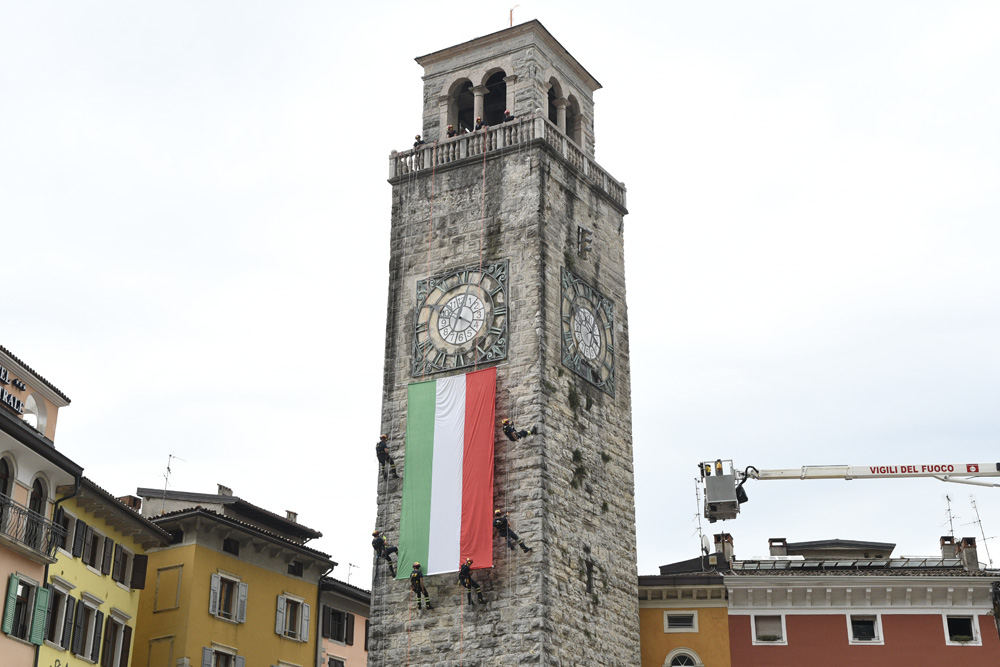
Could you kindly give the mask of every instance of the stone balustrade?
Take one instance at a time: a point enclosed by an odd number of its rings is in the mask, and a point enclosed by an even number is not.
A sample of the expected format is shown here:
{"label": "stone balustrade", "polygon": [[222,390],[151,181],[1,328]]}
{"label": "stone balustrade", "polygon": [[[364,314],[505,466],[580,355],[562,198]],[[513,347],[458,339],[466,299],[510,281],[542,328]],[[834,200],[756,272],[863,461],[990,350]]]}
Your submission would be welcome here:
{"label": "stone balustrade", "polygon": [[474,132],[464,134],[438,142],[425,144],[415,149],[390,154],[389,182],[409,175],[458,162],[466,159],[493,153],[499,154],[537,142],[548,144],[554,152],[578,171],[584,179],[599,188],[624,209],[626,208],[626,187],[595,162],[571,140],[546,118],[538,115],[532,115]]}

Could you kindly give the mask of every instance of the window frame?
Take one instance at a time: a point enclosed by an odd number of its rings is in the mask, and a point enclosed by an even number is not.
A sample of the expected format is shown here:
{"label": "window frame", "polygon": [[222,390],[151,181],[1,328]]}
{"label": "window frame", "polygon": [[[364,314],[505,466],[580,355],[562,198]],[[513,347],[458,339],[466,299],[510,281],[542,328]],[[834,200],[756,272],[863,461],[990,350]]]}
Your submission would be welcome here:
{"label": "window frame", "polygon": [[[76,603],[76,609],[74,615],[74,627],[72,635],[71,644],[69,649],[71,654],[93,664],[98,664],[102,638],[103,638],[103,625],[105,614],[100,609],[104,601],[89,593],[84,592]],[[90,612],[89,617],[85,617],[86,628],[82,628],[82,643],[80,647],[81,652],[77,652],[75,645],[77,641],[77,632],[80,631],[76,620],[82,612]]]}
{"label": "window frame", "polygon": [[[848,643],[855,646],[876,645],[884,645],[884,637],[882,629],[881,614],[877,613],[849,613],[845,615],[848,637]],[[854,631],[854,619],[863,620],[873,620],[875,637],[869,640],[865,639],[856,639]]]}
{"label": "window frame", "polygon": [[[942,619],[945,642],[946,646],[982,646],[982,636],[980,631],[978,615],[973,613],[963,614],[942,614]],[[973,640],[966,642],[961,642],[953,640],[948,624],[949,618],[961,618],[970,620]]]}
{"label": "window frame", "polygon": [[[277,602],[275,622],[275,633],[287,639],[300,642],[309,642],[309,629],[311,613],[311,606],[301,597],[285,592],[277,597]],[[296,609],[298,629],[293,633],[289,628],[289,609]]]}
{"label": "window frame", "polygon": [[[102,532],[96,529],[91,524],[86,524],[87,528],[84,538],[85,540],[81,559],[86,567],[92,572],[101,575],[106,547],[107,536]],[[90,561],[87,558],[89,549]]]}
{"label": "window frame", "polygon": [[[697,610],[665,610],[663,613],[663,629],[664,633],[698,633],[698,614]],[[688,617],[692,617],[692,625],[688,627],[670,627],[670,619],[673,617]]]}
{"label": "window frame", "polygon": [[[49,596],[45,635],[43,639],[44,645],[59,651],[68,651],[71,639],[66,641],[66,645],[62,645],[67,621],[66,614],[71,592],[77,586],[57,575],[52,575],[49,585],[50,592]],[[56,632],[57,636],[55,640],[50,639],[51,632]],[[72,625],[72,616],[75,611],[75,599],[74,608],[68,621]]]}
{"label": "window frame", "polygon": [[[114,607],[105,619],[104,635],[99,665],[103,667],[118,667],[122,664],[123,650],[126,660],[130,646],[125,642],[131,642],[131,629],[125,630],[128,628],[127,621],[132,617]],[[108,643],[112,630],[115,631],[113,643],[110,647],[110,657],[108,653]]]}
{"label": "window frame", "polygon": [[[44,643],[46,618],[50,591],[32,578],[17,572],[10,574],[5,592],[5,601],[3,607],[3,623],[0,628],[4,634],[15,640],[40,646]],[[10,612],[10,626],[7,627],[9,605],[14,605]],[[24,630],[24,637],[16,633],[22,626]],[[24,598],[21,594],[21,588],[26,589]],[[16,624],[19,616],[22,620],[22,624]]]}
{"label": "window frame", "polygon": [[72,559],[73,543],[75,539],[75,531],[78,518],[75,514],[60,506],[57,511],[59,513],[58,520],[54,522],[66,529],[66,536],[62,543],[57,545],[57,551],[61,552]]}
{"label": "window frame", "polygon": [[[209,613],[220,620],[236,624],[246,623],[246,617],[248,594],[248,584],[242,581],[239,576],[220,570],[211,575],[210,592],[210,604]],[[228,599],[231,606],[231,611],[229,615],[223,612],[224,597]],[[228,588],[229,596],[224,596],[224,592]]]}
{"label": "window frame", "polygon": [[[777,614],[772,613],[768,614],[751,614],[751,633],[752,645],[758,646],[780,646],[788,644],[786,622],[786,618],[785,614]],[[781,636],[778,640],[772,641],[758,640],[757,622],[758,618],[777,618],[780,620],[781,632]]]}
{"label": "window frame", "polygon": [[668,653],[664,660],[663,667],[673,667],[673,661],[682,656],[686,657],[694,661],[693,663],[695,667],[704,667],[704,663],[699,656],[693,649],[685,647],[678,647]]}

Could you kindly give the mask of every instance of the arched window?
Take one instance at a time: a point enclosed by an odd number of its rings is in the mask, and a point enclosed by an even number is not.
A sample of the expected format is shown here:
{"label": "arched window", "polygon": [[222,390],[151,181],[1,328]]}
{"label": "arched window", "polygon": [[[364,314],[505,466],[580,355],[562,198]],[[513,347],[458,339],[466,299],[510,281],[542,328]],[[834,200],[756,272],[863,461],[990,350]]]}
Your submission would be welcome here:
{"label": "arched window", "polygon": [[47,421],[47,416],[44,401],[36,401],[34,394],[27,396],[24,402],[24,411],[23,420],[37,430],[44,433]]}
{"label": "arched window", "polygon": [[0,458],[0,495],[9,497],[11,495],[12,487],[12,472],[11,467],[6,458]]}
{"label": "arched window", "polygon": [[[461,132],[467,129],[471,131],[474,127],[474,98],[472,82],[465,77],[453,83],[448,95],[448,124],[453,125],[456,131]],[[442,129],[442,139],[446,136]]]}
{"label": "arched window", "polygon": [[704,664],[695,652],[686,648],[680,648],[672,650],[667,656],[664,663],[664,667],[704,667]]}
{"label": "arched window", "polygon": [[566,133],[569,138],[582,148],[582,132],[583,118],[578,101],[572,94],[567,98],[566,117]]}
{"label": "arched window", "polygon": [[502,69],[490,75],[485,84],[487,90],[483,102],[483,120],[488,125],[498,125],[503,121],[504,113],[506,109],[507,100],[506,81],[505,83],[506,74]]}
{"label": "arched window", "polygon": [[558,109],[554,102],[562,98],[562,90],[560,85],[554,77],[550,77],[549,81],[547,113],[548,118],[553,124],[558,126]]}
{"label": "arched window", "polygon": [[45,505],[46,496],[44,484],[41,479],[35,479],[32,485],[31,493],[29,499],[29,509],[42,515]]}

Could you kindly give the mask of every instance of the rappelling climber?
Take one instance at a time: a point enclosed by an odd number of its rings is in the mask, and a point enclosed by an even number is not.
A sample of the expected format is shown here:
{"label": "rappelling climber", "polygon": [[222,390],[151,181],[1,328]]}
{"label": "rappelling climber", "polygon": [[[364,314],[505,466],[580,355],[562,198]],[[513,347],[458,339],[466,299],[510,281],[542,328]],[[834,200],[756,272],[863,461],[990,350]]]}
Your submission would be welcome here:
{"label": "rappelling climber", "polygon": [[377,559],[383,559],[387,562],[391,576],[395,577],[396,571],[390,556],[394,553],[398,553],[398,547],[389,546],[385,538],[381,535],[380,531],[376,530],[372,532],[373,537],[372,544]]}
{"label": "rappelling climber", "polygon": [[419,562],[414,562],[412,570],[409,578],[410,580],[411,590],[417,595],[417,607],[421,610],[421,595],[426,601],[428,611],[433,609],[429,596],[422,580],[421,565]]}
{"label": "rappelling climber", "polygon": [[537,434],[537,426],[533,426],[530,432],[526,430],[517,430],[512,420],[506,418],[502,420],[503,431],[510,441],[516,441],[526,437],[529,435]]}
{"label": "rappelling climber", "polygon": [[460,584],[467,589],[467,597],[469,605],[473,605],[472,592],[475,591],[479,603],[486,604],[481,591],[481,587],[471,578],[471,566],[473,562],[472,558],[467,558],[460,568],[458,578]]}
{"label": "rappelling climber", "polygon": [[[390,470],[393,478],[398,479],[395,463],[388,451],[388,435],[382,434],[376,445],[376,452],[379,464],[380,471],[387,481]],[[389,468],[387,472],[386,465],[388,462]]]}
{"label": "rappelling climber", "polygon": [[506,513],[499,509],[496,509],[493,524],[499,535],[506,538],[509,548],[513,551],[515,543],[520,546],[525,553],[532,551],[532,548],[526,546],[524,543],[510,527]]}

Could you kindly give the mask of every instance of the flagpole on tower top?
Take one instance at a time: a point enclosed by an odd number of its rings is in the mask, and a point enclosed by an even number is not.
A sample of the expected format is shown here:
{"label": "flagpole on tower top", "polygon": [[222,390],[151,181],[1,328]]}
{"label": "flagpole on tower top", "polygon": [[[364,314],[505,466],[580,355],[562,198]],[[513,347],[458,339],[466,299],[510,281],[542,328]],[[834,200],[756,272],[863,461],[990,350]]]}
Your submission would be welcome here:
{"label": "flagpole on tower top", "polygon": [[509,16],[509,27],[512,27],[513,23],[513,10],[521,5],[517,4],[516,4],[510,9]]}

